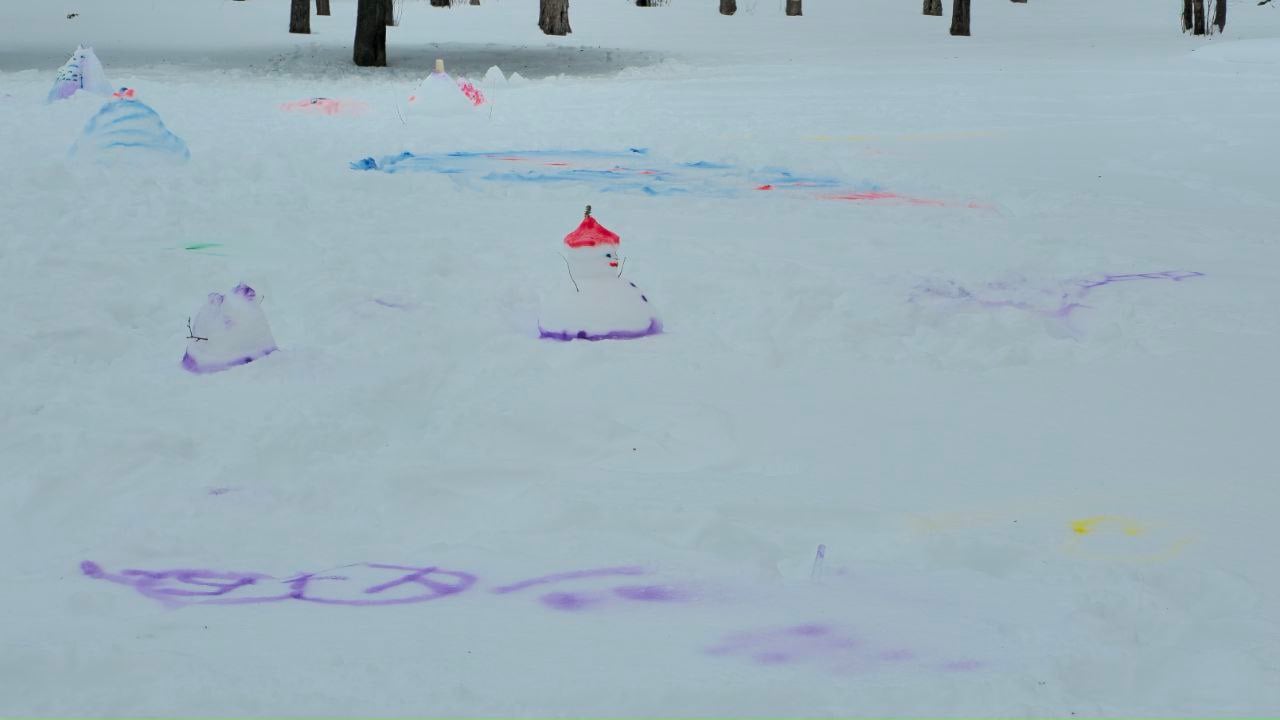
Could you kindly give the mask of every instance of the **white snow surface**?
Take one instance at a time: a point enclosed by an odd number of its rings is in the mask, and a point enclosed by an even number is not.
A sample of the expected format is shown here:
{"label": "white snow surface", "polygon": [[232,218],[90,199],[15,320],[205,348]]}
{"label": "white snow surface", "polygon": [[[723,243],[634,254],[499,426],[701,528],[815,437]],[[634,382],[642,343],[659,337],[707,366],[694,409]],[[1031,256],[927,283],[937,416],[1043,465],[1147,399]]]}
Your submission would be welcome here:
{"label": "white snow surface", "polygon": [[[349,64],[355,0],[337,0],[308,36],[287,35],[288,2],[114,0],[94,3],[9,2],[0,7],[0,306],[0,545],[8,550],[0,617],[0,715],[1277,715],[1280,711],[1280,577],[1275,561],[1277,364],[1280,11],[1234,0],[1225,36],[1185,37],[1167,0],[973,0],[973,38],[954,38],[914,0],[806,0],[804,18],[785,18],[775,0],[741,0],[737,17],[719,17],[711,0],[641,10],[624,0],[573,0],[570,37],[546,38],[536,28],[536,0],[492,0],[447,11],[408,1],[388,34],[388,69]],[[645,196],[576,182],[504,183],[466,175],[359,172],[349,162],[393,153],[635,148],[663,159],[840,178],[842,187]],[[662,303],[664,334],[629,342],[557,343],[537,339],[537,298],[565,280],[557,250],[587,204],[626,243],[626,275]],[[79,42],[93,46],[115,82],[136,88],[190,147],[191,162],[172,168],[69,164],[65,152],[102,102],[94,96],[43,104],[56,70]],[[199,377],[181,369],[188,312],[208,291],[244,281],[259,293],[281,350],[242,367]],[[489,108],[448,124],[404,123],[397,108],[439,57],[467,78],[496,65],[513,80]],[[304,96],[369,102],[360,117],[288,114],[277,106]]]}

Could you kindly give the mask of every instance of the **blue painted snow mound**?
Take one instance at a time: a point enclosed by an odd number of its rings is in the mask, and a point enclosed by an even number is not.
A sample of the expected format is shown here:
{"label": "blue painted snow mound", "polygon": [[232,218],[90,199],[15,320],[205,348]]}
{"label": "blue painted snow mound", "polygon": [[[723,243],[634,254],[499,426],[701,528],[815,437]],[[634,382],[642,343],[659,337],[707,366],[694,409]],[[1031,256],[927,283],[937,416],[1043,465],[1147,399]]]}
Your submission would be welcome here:
{"label": "blue painted snow mound", "polygon": [[167,129],[160,117],[151,107],[137,100],[117,99],[107,103],[90,119],[80,137],[70,150],[71,157],[90,157],[101,160],[149,157],[176,162],[185,162],[190,156],[189,149],[184,141]]}

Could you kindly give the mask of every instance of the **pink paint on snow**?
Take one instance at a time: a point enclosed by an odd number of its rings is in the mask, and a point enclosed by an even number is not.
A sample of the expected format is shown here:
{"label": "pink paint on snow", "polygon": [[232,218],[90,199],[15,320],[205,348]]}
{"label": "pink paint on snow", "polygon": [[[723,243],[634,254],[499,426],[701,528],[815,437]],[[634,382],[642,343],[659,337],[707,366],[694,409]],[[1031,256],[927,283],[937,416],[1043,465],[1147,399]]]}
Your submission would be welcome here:
{"label": "pink paint on snow", "polygon": [[300,112],[312,114],[320,114],[331,116],[342,114],[353,115],[363,114],[367,109],[367,104],[361,101],[345,100],[318,97],[282,103],[280,109],[289,112]]}
{"label": "pink paint on snow", "polygon": [[462,92],[471,101],[473,105],[478,106],[484,104],[486,100],[483,94],[472,82],[462,79],[458,79],[457,82],[459,88]]}

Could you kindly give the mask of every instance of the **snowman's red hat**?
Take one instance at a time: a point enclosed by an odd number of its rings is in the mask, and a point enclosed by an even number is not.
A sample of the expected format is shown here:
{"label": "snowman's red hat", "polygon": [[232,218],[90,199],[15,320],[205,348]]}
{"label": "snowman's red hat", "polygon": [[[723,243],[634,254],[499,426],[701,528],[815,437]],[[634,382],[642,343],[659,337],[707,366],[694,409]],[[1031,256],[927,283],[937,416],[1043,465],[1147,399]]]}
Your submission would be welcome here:
{"label": "snowman's red hat", "polygon": [[597,222],[591,215],[591,207],[587,206],[585,217],[576,230],[565,236],[565,244],[571,248],[593,247],[601,245],[619,245],[620,237]]}

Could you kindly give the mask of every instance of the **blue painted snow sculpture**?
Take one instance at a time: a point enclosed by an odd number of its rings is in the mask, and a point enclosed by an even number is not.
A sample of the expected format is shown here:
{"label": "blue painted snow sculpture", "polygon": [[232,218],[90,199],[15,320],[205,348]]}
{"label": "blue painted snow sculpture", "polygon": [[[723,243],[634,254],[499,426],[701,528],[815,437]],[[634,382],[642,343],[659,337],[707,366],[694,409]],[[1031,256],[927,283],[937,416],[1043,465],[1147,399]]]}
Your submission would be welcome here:
{"label": "blue painted snow sculpture", "polygon": [[83,90],[105,96],[112,93],[113,87],[107,80],[103,66],[91,48],[79,46],[68,61],[59,69],[54,84],[47,97],[47,103],[72,97],[78,91]]}
{"label": "blue painted snow sculpture", "polygon": [[145,157],[174,162],[184,162],[191,156],[184,141],[167,129],[160,117],[151,107],[135,99],[132,89],[122,88],[87,124],[81,136],[71,148],[71,157],[88,157],[108,161],[126,158],[137,159]]}

